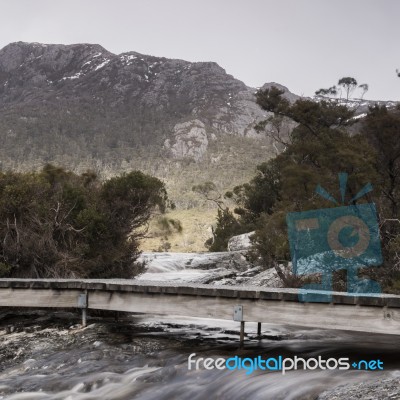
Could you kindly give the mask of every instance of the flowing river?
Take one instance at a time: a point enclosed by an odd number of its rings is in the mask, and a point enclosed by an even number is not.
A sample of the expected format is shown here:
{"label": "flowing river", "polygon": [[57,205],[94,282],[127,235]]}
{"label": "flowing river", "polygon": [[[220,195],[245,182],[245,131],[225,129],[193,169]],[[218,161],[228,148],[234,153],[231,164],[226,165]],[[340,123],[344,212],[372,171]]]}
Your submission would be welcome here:
{"label": "flowing river", "polygon": [[[79,315],[70,312],[28,311],[3,310],[0,316],[0,399],[122,399],[166,400],[175,399],[201,400],[206,399],[394,399],[400,399],[400,358],[399,337],[395,336],[297,328],[263,323],[261,338],[256,337],[256,324],[246,323],[246,344],[242,350],[238,346],[239,322],[193,318],[132,315],[120,315],[118,322],[113,315],[98,315],[92,312],[85,330],[79,326]],[[196,358],[264,357],[313,357],[334,358],[347,357],[353,360],[381,359],[384,364],[383,371],[333,370],[302,370],[282,372],[257,370],[247,375],[245,370],[188,369],[188,356],[196,352]],[[148,279],[154,274],[165,274],[165,279],[193,281],[206,274],[213,274],[212,268],[191,271],[186,259],[184,268],[171,261],[168,267],[163,261],[164,272],[153,265],[142,278]]]}

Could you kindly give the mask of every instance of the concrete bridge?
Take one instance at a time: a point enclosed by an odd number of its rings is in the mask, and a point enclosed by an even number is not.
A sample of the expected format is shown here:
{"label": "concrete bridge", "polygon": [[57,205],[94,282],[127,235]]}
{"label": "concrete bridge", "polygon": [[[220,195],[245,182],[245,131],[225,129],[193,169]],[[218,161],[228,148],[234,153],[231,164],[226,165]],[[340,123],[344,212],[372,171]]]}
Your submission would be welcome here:
{"label": "concrete bridge", "polygon": [[317,292],[322,296],[331,295],[330,302],[312,303],[299,302],[299,289],[281,289],[254,287],[178,284],[174,282],[164,282],[125,280],[15,279],[0,279],[0,307],[61,308],[82,308],[83,324],[86,324],[86,312],[91,309],[120,311],[138,313],[173,315],[236,320],[241,322],[241,339],[243,339],[244,321],[259,322],[259,331],[262,322],[266,323],[290,325],[305,327],[347,330],[400,335],[400,296],[385,294],[374,295],[352,294],[341,292]]}

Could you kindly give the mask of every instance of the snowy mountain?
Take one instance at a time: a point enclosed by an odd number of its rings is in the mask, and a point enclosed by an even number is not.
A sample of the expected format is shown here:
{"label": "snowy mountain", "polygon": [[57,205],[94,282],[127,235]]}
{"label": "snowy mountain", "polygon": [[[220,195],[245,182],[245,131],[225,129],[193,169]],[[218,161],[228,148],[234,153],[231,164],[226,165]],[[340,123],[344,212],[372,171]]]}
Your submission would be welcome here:
{"label": "snowy mountain", "polygon": [[[93,169],[106,176],[134,169],[140,169],[164,179],[175,202],[189,209],[197,202],[190,193],[192,185],[202,181],[212,180],[222,192],[253,177],[255,166],[281,151],[268,135],[256,132],[255,125],[268,116],[255,102],[255,89],[236,79],[214,62],[195,62],[145,55],[134,52],[114,54],[95,44],[83,44],[65,45],[16,42],[9,44],[0,50],[0,169],[28,170],[42,167],[48,161],[79,172]],[[284,91],[284,96],[292,102],[299,98],[282,85],[273,82],[264,84],[263,89],[275,86]],[[280,134],[290,131],[294,125],[286,121]],[[362,115],[368,103],[359,108]],[[266,130],[275,130],[273,126],[267,125]]]}
{"label": "snowy mountain", "polygon": [[254,94],[255,90],[229,75],[215,62],[191,62],[144,55],[134,52],[116,55],[97,45],[86,44],[68,45],[52,45],[19,42],[12,43],[0,50],[0,136],[6,152],[1,155],[3,160],[8,156],[19,157],[21,152],[33,159],[45,158],[47,162],[61,155],[76,157],[76,152],[97,158],[107,157],[107,153],[121,150],[124,156],[127,148],[134,152],[149,146],[163,152],[164,156],[179,159],[189,157],[197,161],[204,157],[210,142],[225,134],[255,138],[260,136],[254,129],[255,123],[266,116],[255,103]]}

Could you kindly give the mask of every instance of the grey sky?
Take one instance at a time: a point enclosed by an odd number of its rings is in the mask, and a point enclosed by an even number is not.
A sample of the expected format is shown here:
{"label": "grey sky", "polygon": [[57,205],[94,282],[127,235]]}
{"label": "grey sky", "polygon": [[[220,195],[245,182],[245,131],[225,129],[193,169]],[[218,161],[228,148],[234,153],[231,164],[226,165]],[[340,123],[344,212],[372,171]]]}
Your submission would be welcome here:
{"label": "grey sky", "polygon": [[298,94],[311,95],[317,89],[335,84],[340,77],[353,76],[361,83],[369,83],[370,89],[366,98],[400,100],[400,79],[396,77],[395,69],[400,67],[400,1],[396,0],[165,0],[72,0],[65,1],[44,0],[0,0],[0,48],[13,41],[33,41],[45,43],[62,43],[66,44],[83,42],[98,43],[115,53],[133,50],[146,54],[184,59],[190,61],[216,61],[231,74],[251,86],[260,86],[266,82],[274,81],[288,86],[290,90]]}

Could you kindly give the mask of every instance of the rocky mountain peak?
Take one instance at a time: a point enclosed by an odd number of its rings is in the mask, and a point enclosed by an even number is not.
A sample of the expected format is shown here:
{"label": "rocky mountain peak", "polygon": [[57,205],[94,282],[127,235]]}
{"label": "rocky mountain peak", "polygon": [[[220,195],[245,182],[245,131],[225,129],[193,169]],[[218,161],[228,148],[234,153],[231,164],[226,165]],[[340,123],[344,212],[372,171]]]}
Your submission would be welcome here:
{"label": "rocky mountain peak", "polygon": [[282,96],[288,100],[292,103],[301,98],[301,97],[293,93],[285,86],[275,82],[268,82],[263,85],[260,89],[261,90],[271,89],[271,87],[275,87],[283,92]]}
{"label": "rocky mountain peak", "polygon": [[[224,137],[247,138],[250,147],[253,139],[264,137],[254,130],[254,126],[267,115],[255,102],[255,89],[236,79],[215,62],[194,62],[142,54],[134,51],[115,54],[96,44],[73,44],[69,45],[16,42],[8,45],[0,50],[0,137],[2,144],[0,159],[5,167],[28,165],[41,165],[46,162],[56,162],[73,169],[85,159],[88,167],[105,163],[119,166],[110,168],[115,171],[127,165],[134,165],[139,158],[144,156],[160,160],[195,161],[220,160],[220,154],[211,155],[210,148],[217,149]],[[236,148],[228,150],[235,154]]]}
{"label": "rocky mountain peak", "polygon": [[11,72],[26,67],[47,67],[54,70],[61,70],[67,68],[72,61],[76,62],[85,60],[95,55],[100,56],[108,56],[112,54],[106,50],[102,46],[95,44],[81,44],[71,45],[49,44],[19,42],[15,42],[6,46],[0,50],[0,69],[6,72]]}

